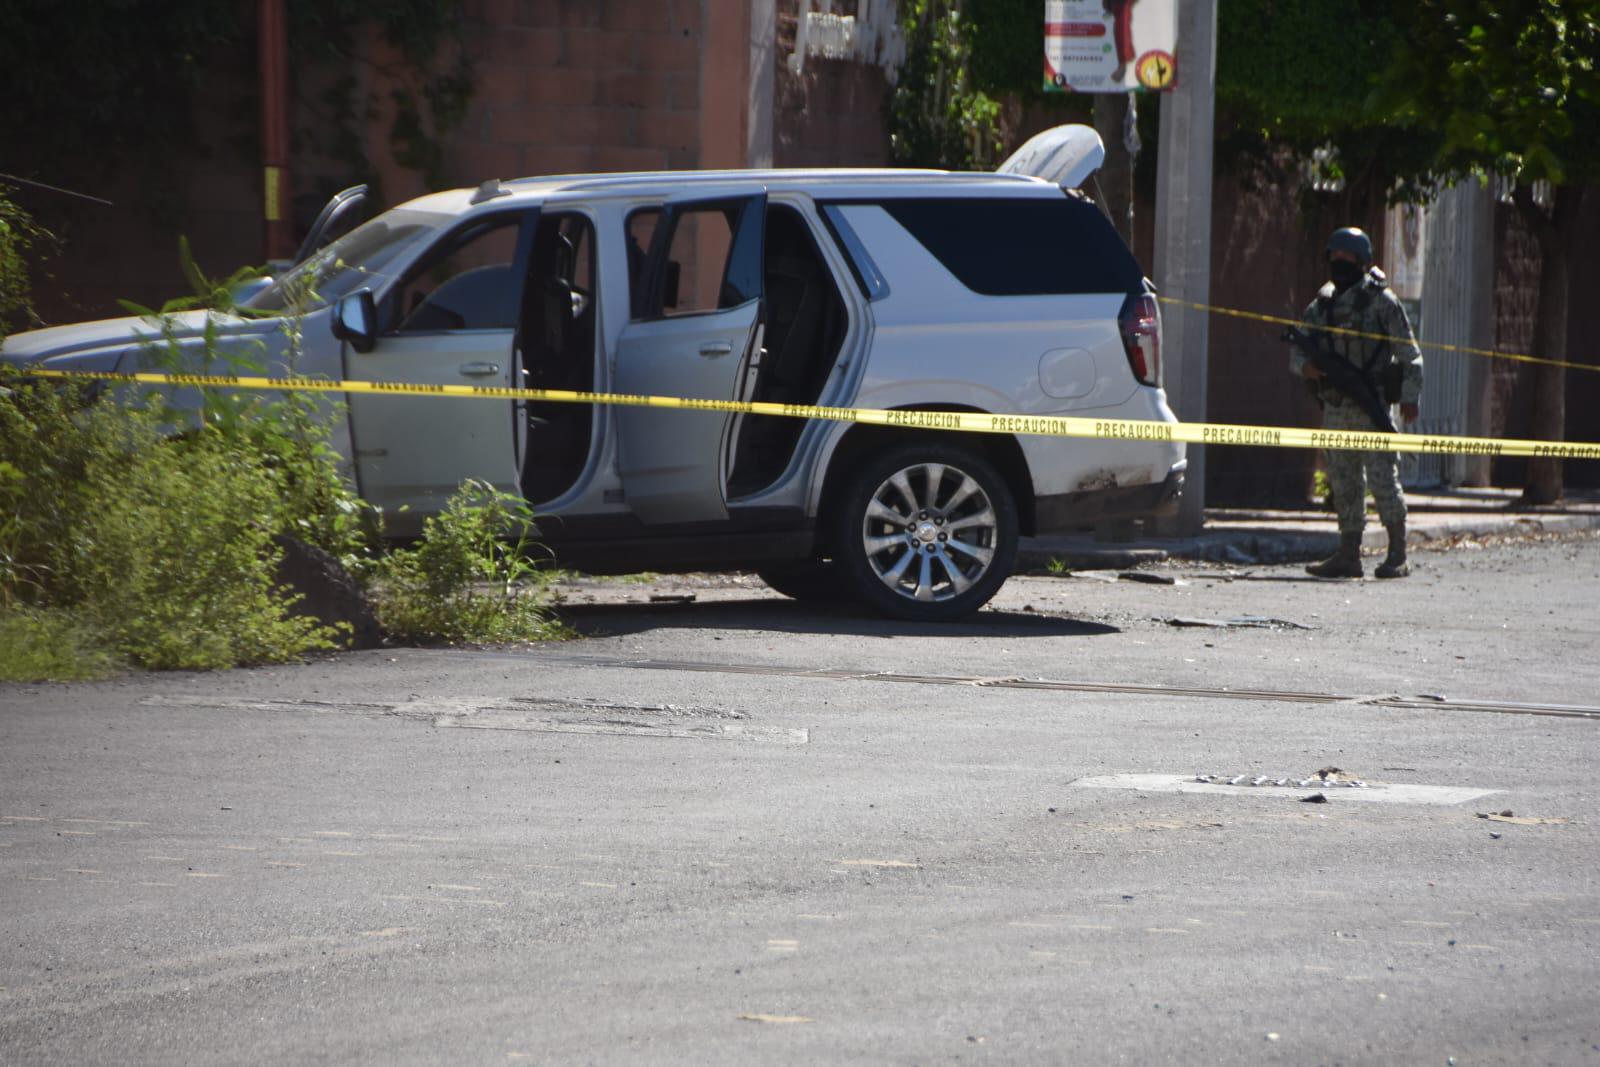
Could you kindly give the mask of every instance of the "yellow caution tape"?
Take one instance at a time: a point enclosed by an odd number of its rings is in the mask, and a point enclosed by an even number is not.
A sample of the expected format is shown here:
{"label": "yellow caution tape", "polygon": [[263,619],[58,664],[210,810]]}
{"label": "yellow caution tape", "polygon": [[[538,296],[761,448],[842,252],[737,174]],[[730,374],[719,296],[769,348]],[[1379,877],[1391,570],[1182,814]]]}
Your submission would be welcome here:
{"label": "yellow caution tape", "polygon": [[[1417,339],[1418,347],[1524,363],[1554,366],[1584,371],[1600,372],[1600,365],[1574,362]],[[1158,300],[1167,304],[1224,316],[1281,325],[1306,325],[1304,320],[1200,303],[1159,295]],[[1318,326],[1318,330],[1333,334],[1398,343],[1409,343],[1410,339],[1344,327]]]}
{"label": "yellow caution tape", "polygon": [[47,378],[97,380],[156,385],[357,394],[405,395],[647,407],[827,420],[869,425],[1002,434],[1290,448],[1311,448],[1439,454],[1600,459],[1600,443],[1561,442],[1222,424],[919,410],[882,410],[590,392],[460,385],[342,381],[292,377],[278,378],[245,376],[29,370],[30,375]]}

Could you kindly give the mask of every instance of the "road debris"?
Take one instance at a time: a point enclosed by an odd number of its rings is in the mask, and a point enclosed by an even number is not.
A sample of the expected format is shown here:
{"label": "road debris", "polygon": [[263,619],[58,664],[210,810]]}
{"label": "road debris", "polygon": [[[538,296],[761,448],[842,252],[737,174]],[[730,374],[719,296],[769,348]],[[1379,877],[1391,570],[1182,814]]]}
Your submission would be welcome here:
{"label": "road debris", "polygon": [[1247,776],[1243,774],[1229,777],[1201,773],[1194,776],[1193,781],[1202,784],[1214,784],[1263,788],[1295,788],[1302,789],[1316,787],[1368,788],[1365,780],[1339,777],[1343,773],[1337,768],[1325,768],[1310,777],[1297,779],[1287,776],[1274,778],[1266,775]]}
{"label": "road debris", "polygon": [[1561,825],[1569,823],[1570,819],[1558,817],[1538,817],[1516,816],[1510,808],[1497,813],[1477,813],[1478,818],[1495,822],[1526,826],[1545,825]]}
{"label": "road debris", "polygon": [[922,864],[915,862],[893,859],[844,859],[836,861],[844,866],[866,867],[884,869],[920,869]]}
{"label": "road debris", "polygon": [[1369,784],[1362,780],[1311,779],[1303,786],[1286,778],[1283,788],[1271,781],[1252,787],[1247,776],[1236,776],[1244,781],[1213,775],[1135,773],[1087,777],[1074,780],[1072,786],[1080,788],[1133,789],[1141,792],[1207,794],[1218,797],[1244,797],[1301,799],[1309,792],[1321,791],[1325,797],[1340,796],[1353,801],[1400,804],[1462,804],[1480,801],[1499,790],[1385,782]]}
{"label": "road debris", "polygon": [[1202,628],[1225,629],[1247,628],[1252,629],[1278,629],[1315,630],[1315,627],[1284,619],[1264,616],[1238,616],[1225,619],[1182,617],[1170,617],[1159,620],[1171,626],[1183,628]]}
{"label": "road debris", "polygon": [[1323,804],[1328,802],[1326,795],[1320,792],[1300,798],[1300,802],[1307,803]]}
{"label": "road debris", "polygon": [[1171,585],[1179,584],[1174,577],[1152,572],[1130,570],[1117,572],[1117,578],[1121,580],[1139,582],[1148,584]]}
{"label": "road debris", "polygon": [[679,593],[675,594],[650,594],[649,603],[666,604],[686,604],[695,602],[698,594],[690,593]]}

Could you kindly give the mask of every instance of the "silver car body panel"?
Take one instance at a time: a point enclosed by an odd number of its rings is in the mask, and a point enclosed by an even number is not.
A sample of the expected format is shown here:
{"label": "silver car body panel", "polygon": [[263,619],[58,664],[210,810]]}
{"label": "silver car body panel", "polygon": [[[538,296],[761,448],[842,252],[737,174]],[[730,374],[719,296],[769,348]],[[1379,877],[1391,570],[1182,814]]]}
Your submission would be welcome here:
{"label": "silver car body panel", "polygon": [[[377,300],[446,232],[479,215],[529,209],[580,212],[595,225],[595,390],[730,399],[743,395],[759,301],[705,316],[631,322],[625,224],[630,211],[677,201],[743,196],[762,188],[772,204],[793,207],[809,228],[845,307],[848,326],[817,401],[824,406],[882,408],[944,407],[1007,414],[1174,421],[1161,390],[1134,380],[1116,321],[1125,294],[993,297],[974,294],[875,201],[897,197],[1061,197],[1059,186],[1030,176],[887,170],[811,170],[556,176],[505,182],[507,194],[474,206],[470,189],[430,194],[400,209],[437,217],[439,224],[368,280]],[[852,424],[812,420],[800,435],[786,466],[767,487],[730,501],[725,496],[734,420],[721,413],[667,411],[605,405],[593,418],[587,462],[573,484],[537,509],[555,524],[565,517],[633,517],[647,525],[717,521],[749,509],[787,509],[815,517],[831,458]],[[519,483],[510,403],[495,400],[352,396],[333,437],[368,497],[411,533],[461,479],[475,477],[512,492]],[[327,308],[305,315],[298,344],[290,344],[277,320],[218,318],[223,347],[259,358],[273,375],[294,372],[349,380],[519,385],[513,330],[449,331],[430,336],[381,336],[371,353],[357,353],[333,337]],[[1182,444],[1017,436],[1037,497],[1160,483],[1184,467]],[[130,318],[52,328],[11,336],[0,351],[4,362],[93,370],[132,369],[132,354],[161,334],[147,321]],[[850,262],[822,220],[817,204],[835,204],[882,274],[887,290],[869,303],[854,280]],[[198,347],[203,312],[175,317],[180,348]],[[730,346],[724,356],[702,358],[698,348],[716,341]],[[201,370],[197,353],[183,369]]]}
{"label": "silver car body panel", "polygon": [[[362,496],[394,517],[403,508],[422,516],[437,510],[466,477],[481,480],[504,492],[516,493],[518,482],[513,440],[512,403],[505,400],[355,393],[347,398],[356,472]],[[346,380],[354,382],[405,382],[425,384],[511,387],[514,331],[483,329],[385,336],[371,352],[359,353],[346,346]]]}

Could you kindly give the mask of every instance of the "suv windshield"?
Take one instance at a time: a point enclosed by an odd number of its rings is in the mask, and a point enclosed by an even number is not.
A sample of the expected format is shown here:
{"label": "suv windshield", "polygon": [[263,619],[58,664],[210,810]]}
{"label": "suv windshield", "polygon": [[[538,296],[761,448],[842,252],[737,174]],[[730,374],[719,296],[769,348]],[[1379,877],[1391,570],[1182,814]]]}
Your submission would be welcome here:
{"label": "suv windshield", "polygon": [[392,275],[391,267],[418,243],[451,221],[451,216],[411,210],[393,210],[362,225],[277,278],[244,305],[260,312],[282,312],[297,304],[302,311],[316,310],[363,286],[376,288],[380,281]]}

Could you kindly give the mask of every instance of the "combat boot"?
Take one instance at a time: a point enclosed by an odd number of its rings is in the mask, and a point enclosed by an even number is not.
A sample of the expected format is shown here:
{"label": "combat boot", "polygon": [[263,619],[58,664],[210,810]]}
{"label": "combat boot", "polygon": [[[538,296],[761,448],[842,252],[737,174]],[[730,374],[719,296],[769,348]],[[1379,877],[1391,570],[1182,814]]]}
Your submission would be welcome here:
{"label": "combat boot", "polygon": [[1374,573],[1376,578],[1384,579],[1403,578],[1410,574],[1407,559],[1406,528],[1404,521],[1387,527],[1388,539],[1388,551],[1385,560],[1376,568]]}
{"label": "combat boot", "polygon": [[1305,567],[1306,573],[1319,578],[1361,578],[1363,574],[1360,553],[1362,537],[1360,532],[1345,532],[1341,531],[1339,545],[1334,554],[1324,561]]}

